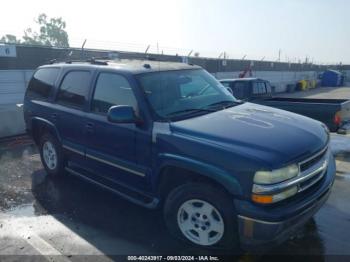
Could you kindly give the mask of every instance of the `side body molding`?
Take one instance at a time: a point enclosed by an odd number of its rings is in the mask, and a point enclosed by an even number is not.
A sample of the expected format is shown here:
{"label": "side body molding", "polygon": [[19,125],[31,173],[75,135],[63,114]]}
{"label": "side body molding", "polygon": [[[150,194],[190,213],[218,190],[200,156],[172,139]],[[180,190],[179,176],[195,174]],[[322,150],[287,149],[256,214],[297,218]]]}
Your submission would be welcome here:
{"label": "side body molding", "polygon": [[242,195],[242,190],[240,185],[233,175],[221,169],[209,164],[196,160],[186,157],[173,154],[166,153],[162,153],[158,155],[160,165],[157,173],[158,180],[162,169],[168,167],[174,167],[181,168],[197,173],[206,177],[214,180],[220,184],[225,187],[228,192],[234,195]]}

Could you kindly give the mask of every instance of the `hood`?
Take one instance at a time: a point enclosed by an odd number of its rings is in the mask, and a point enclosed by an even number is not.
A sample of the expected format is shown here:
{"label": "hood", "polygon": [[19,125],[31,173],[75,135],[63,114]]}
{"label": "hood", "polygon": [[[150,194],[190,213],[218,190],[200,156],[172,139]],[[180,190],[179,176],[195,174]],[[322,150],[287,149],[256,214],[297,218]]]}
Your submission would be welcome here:
{"label": "hood", "polygon": [[172,122],[170,127],[173,133],[210,143],[214,145],[223,147],[237,154],[263,161],[273,168],[275,168],[304,159],[324,148],[328,141],[328,135],[325,129],[320,122],[300,115],[269,107],[249,103],[245,103],[238,106],[193,118],[176,122]]}

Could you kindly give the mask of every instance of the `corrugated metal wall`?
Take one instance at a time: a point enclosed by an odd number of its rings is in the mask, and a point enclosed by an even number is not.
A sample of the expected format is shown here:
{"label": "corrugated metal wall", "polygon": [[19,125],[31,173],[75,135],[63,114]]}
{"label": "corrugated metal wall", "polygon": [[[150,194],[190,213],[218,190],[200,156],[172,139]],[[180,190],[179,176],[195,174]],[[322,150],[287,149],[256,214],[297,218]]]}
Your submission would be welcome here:
{"label": "corrugated metal wall", "polygon": [[25,90],[29,80],[33,73],[33,70],[0,70],[0,105],[14,104],[18,103],[22,103],[24,95]]}
{"label": "corrugated metal wall", "polygon": [[0,70],[0,137],[4,137],[22,134],[25,132],[25,127],[23,117],[22,104],[25,92],[28,82],[33,74],[33,70]]}

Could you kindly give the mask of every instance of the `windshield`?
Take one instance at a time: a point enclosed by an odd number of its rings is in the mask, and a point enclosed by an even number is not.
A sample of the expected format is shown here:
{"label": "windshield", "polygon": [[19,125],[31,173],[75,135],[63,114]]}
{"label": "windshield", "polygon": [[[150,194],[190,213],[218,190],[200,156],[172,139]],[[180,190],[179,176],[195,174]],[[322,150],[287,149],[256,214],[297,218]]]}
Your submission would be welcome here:
{"label": "windshield", "polygon": [[204,114],[223,109],[229,106],[232,106],[238,102],[225,87],[206,71],[201,69],[195,70],[185,70],[158,72],[154,72],[140,75],[139,78],[140,83],[152,108],[158,117],[165,119],[172,119],[175,117],[183,117],[195,113],[199,113]]}

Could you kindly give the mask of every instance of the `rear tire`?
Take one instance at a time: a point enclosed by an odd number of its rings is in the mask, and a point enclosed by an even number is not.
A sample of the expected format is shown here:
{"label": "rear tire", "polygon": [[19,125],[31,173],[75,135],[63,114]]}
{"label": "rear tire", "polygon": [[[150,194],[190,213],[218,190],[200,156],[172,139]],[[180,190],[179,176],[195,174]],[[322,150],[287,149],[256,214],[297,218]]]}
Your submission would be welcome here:
{"label": "rear tire", "polygon": [[48,133],[45,133],[40,139],[39,147],[41,160],[44,167],[46,171],[49,175],[57,177],[58,176],[64,172],[65,163],[62,148],[58,140],[52,135]]}
{"label": "rear tire", "polygon": [[207,184],[199,183],[189,183],[180,186],[172,190],[169,194],[165,202],[164,209],[164,218],[169,231],[176,237],[190,244],[203,248],[210,248],[231,249],[239,247],[238,227],[232,198],[216,187]]}

